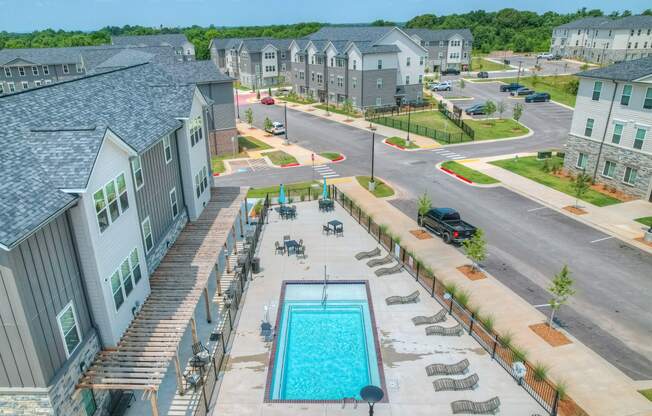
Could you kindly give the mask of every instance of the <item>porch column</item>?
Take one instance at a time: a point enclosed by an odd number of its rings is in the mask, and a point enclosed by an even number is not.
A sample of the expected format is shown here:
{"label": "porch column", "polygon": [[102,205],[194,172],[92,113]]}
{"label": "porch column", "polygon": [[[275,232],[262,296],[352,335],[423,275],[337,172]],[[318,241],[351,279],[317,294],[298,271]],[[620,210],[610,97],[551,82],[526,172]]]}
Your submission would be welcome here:
{"label": "porch column", "polygon": [[204,295],[206,312],[207,322],[210,323],[212,322],[211,312],[210,305],[208,289],[207,287],[204,287],[203,292]]}
{"label": "porch column", "polygon": [[150,399],[151,408],[152,412],[152,416],[158,416],[159,414],[158,410],[157,397],[157,392],[156,390],[150,393]]}
{"label": "porch column", "polygon": [[174,357],[175,370],[176,374],[177,384],[177,390],[181,396],[184,394],[183,385],[182,371],[181,368],[178,353],[178,349]]}
{"label": "porch column", "polygon": [[191,332],[193,343],[193,345],[199,342],[197,334],[196,322],[194,316],[194,314],[190,319],[191,328]]}

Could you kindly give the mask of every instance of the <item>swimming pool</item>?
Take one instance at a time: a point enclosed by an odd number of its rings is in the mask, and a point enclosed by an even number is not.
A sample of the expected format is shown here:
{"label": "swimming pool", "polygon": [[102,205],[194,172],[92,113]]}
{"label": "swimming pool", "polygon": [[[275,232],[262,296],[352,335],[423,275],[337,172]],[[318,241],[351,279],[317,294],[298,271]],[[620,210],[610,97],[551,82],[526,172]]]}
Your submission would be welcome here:
{"label": "swimming pool", "polygon": [[273,401],[340,401],[344,398],[359,398],[360,388],[371,384],[384,387],[372,308],[369,301],[367,284],[363,281],[329,282],[326,288],[327,300],[322,302],[324,282],[285,281],[277,322],[278,333],[271,358],[270,377],[267,388],[266,399]]}

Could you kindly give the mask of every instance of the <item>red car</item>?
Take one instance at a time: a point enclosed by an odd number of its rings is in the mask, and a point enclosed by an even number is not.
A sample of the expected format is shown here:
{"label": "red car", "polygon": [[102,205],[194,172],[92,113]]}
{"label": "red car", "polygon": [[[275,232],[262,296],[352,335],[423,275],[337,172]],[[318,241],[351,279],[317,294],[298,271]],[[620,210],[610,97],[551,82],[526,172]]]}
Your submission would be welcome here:
{"label": "red car", "polygon": [[275,104],[275,102],[273,98],[269,96],[265,96],[267,97],[262,98],[260,102],[265,105],[271,105]]}

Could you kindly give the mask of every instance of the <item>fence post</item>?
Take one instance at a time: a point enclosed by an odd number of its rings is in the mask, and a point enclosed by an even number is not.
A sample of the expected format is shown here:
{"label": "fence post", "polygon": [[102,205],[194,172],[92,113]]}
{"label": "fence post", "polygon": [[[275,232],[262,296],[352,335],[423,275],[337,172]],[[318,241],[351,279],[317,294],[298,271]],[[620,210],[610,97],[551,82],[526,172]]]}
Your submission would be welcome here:
{"label": "fence post", "polygon": [[436,276],[433,272],[433,280],[431,296],[434,297],[435,297],[436,280]]}
{"label": "fence post", "polygon": [[222,344],[223,353],[226,354],[226,343],[224,339],[224,331],[221,332],[220,337]]}
{"label": "fence post", "polygon": [[469,336],[472,332],[472,331],[475,319],[475,313],[474,311],[471,315],[471,317],[469,327],[469,332],[468,330]]}
{"label": "fence post", "polygon": [[371,232],[371,216],[368,216],[368,220],[367,229],[370,234]]}
{"label": "fence post", "polygon": [[227,313],[229,320],[230,327],[233,328],[232,316],[231,315],[230,310],[230,306],[228,310],[227,308]]}
{"label": "fence post", "polygon": [[416,268],[416,276],[415,280],[418,281],[419,274],[420,268],[420,263],[421,262],[417,261]]}
{"label": "fence post", "polygon": [[494,338],[494,342],[492,350],[491,357],[493,359],[495,359],[495,357],[497,346],[497,341],[495,337]]}
{"label": "fence post", "polygon": [[452,315],[452,311],[454,298],[453,294],[449,294],[451,295],[449,311],[449,315]]}
{"label": "fence post", "polygon": [[204,405],[205,405],[206,413],[208,413],[208,404],[207,397],[206,393],[205,384],[206,383],[202,382],[202,394]]}
{"label": "fence post", "polygon": [[551,416],[557,416],[558,407],[559,399],[559,393],[556,389],[555,394],[554,400],[553,402]]}

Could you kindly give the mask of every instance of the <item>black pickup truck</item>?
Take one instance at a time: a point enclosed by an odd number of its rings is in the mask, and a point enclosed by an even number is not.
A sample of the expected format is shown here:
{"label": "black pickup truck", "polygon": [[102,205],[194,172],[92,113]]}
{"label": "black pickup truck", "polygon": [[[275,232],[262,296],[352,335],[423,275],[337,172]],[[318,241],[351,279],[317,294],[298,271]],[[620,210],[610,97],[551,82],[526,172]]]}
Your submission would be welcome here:
{"label": "black pickup truck", "polygon": [[428,229],[441,236],[444,242],[449,243],[454,243],[458,244],[467,239],[471,238],[476,233],[476,227],[462,220],[459,213],[455,210],[451,208],[433,208],[424,215],[419,218],[421,224]]}
{"label": "black pickup truck", "polygon": [[514,91],[525,86],[522,85],[517,83],[509,83],[511,84],[500,85],[499,89],[501,93],[502,92],[509,92]]}

